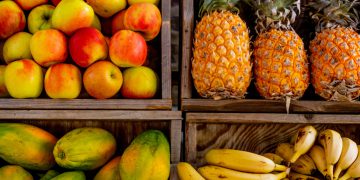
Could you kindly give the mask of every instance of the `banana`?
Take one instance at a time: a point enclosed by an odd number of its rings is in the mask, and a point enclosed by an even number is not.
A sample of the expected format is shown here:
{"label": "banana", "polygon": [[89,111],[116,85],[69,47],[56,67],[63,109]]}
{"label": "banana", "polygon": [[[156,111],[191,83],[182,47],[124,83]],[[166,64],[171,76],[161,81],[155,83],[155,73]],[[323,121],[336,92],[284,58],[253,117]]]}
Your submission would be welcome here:
{"label": "banana", "polygon": [[294,145],[294,153],[290,160],[291,163],[293,163],[302,155],[307,153],[309,149],[313,146],[316,140],[317,133],[316,129],[312,126],[309,125],[301,128],[297,131],[295,140]]}
{"label": "banana", "polygon": [[293,145],[292,145],[288,143],[280,143],[279,145],[278,143],[277,149],[276,147],[275,154],[276,154],[283,158],[285,161],[289,162],[294,153]]}
{"label": "banana", "polygon": [[263,156],[253,153],[245,151],[236,150],[228,149],[212,149],[205,154],[205,159],[208,164],[215,165],[235,170],[252,173],[268,173],[274,171],[286,171],[288,167],[276,164],[271,160]]}
{"label": "banana", "polygon": [[202,167],[201,166],[198,170],[198,171],[205,179],[210,180],[280,180],[286,177],[287,176],[286,172],[282,172],[277,174],[270,174],[272,173],[264,174],[259,174],[247,173],[233,170],[220,167],[216,166],[209,165]]}
{"label": "banana", "polygon": [[340,158],[336,166],[334,173],[334,179],[337,179],[342,170],[344,170],[350,167],[350,165],[354,162],[357,157],[358,153],[358,148],[356,143],[355,142],[348,138],[342,138],[342,150]]}
{"label": "banana", "polygon": [[[343,176],[338,179],[339,180],[346,180],[352,178],[356,178],[360,177],[360,151],[358,151],[358,154],[356,159],[351,165]],[[358,149],[360,149],[360,145],[357,145]]]}
{"label": "banana", "polygon": [[297,173],[294,172],[290,172],[289,177],[290,180],[320,180],[317,178],[313,177]]}
{"label": "banana", "polygon": [[177,172],[180,179],[181,180],[206,180],[188,163],[185,162],[181,162],[177,164]]}
{"label": "banana", "polygon": [[273,153],[264,153],[266,154],[262,154],[262,156],[266,157],[272,160],[272,162],[273,160],[275,164],[278,164],[285,165],[286,163],[284,159],[278,155]]}
{"label": "banana", "polygon": [[315,164],[317,168],[323,176],[326,176],[327,172],[326,162],[325,157],[325,153],[324,149],[320,146],[316,145],[314,145],[310,150],[308,154],[309,154],[310,158],[311,157]]}
{"label": "banana", "polygon": [[337,132],[328,128],[320,133],[318,138],[320,143],[323,147],[325,152],[325,157],[327,166],[327,170],[326,177],[328,179],[333,180],[333,170],[334,166],[338,161],[340,157],[342,150],[342,140],[341,135]]}
{"label": "banana", "polygon": [[291,164],[291,170],[292,170],[298,173],[306,175],[311,175],[315,174],[317,170],[316,166],[314,162],[311,158],[311,157],[306,154],[305,154],[301,156],[300,157],[295,163]]}

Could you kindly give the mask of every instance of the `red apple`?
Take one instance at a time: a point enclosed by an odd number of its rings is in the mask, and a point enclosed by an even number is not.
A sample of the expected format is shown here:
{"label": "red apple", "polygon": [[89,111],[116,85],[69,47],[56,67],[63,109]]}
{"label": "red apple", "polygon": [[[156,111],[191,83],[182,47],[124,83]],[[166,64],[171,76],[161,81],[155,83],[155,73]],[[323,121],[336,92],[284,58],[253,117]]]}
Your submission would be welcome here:
{"label": "red apple", "polygon": [[72,99],[78,97],[81,91],[82,83],[81,74],[80,70],[74,65],[70,64],[59,63],[61,64],[56,64],[51,66],[47,71],[46,73],[44,82],[45,90],[47,94],[50,98],[61,98]]}
{"label": "red apple", "polygon": [[47,67],[48,67],[54,64],[64,62],[67,58],[68,53],[67,52],[67,40],[64,34],[61,32],[57,30],[53,29],[48,29],[46,30],[41,30],[36,32],[32,37],[30,41],[30,49],[32,54],[35,61],[42,66]]}
{"label": "red apple", "polygon": [[15,2],[11,1],[0,1],[0,39],[5,39],[17,32],[23,31],[25,27],[26,23],[25,15],[24,14],[22,10]]}
{"label": "red apple", "polygon": [[114,34],[120,30],[126,30],[126,28],[124,24],[124,17],[126,10],[123,10],[121,11],[115,15],[114,16],[112,19],[112,24],[111,26],[112,30],[112,34]]}
{"label": "red apple", "polygon": [[52,4],[55,6],[57,6],[59,4],[61,0],[51,0]]}
{"label": "red apple", "polygon": [[120,89],[122,85],[123,79],[122,74],[119,68],[110,62],[108,61],[98,61],[87,68],[83,76],[83,80],[84,86],[89,95],[95,98],[100,99],[105,99],[110,98],[117,94],[117,93]]}
{"label": "red apple", "polygon": [[121,93],[123,97],[128,98],[140,99],[147,98],[151,98],[155,96],[157,88],[157,76],[155,72],[151,69],[147,67],[141,66],[139,67],[134,67],[126,69],[123,74],[124,81],[121,89]]}
{"label": "red apple", "polygon": [[18,3],[16,4],[19,4],[20,7],[24,10],[30,10],[35,7],[40,5],[45,4],[49,1],[47,0],[13,0]]}
{"label": "red apple", "polygon": [[120,31],[119,31],[112,37],[110,41],[109,52],[111,60],[113,63],[120,67],[129,67],[140,66],[145,62],[147,54],[147,45],[145,39],[139,34],[135,32],[128,30],[122,30]]}
{"label": "red apple", "polygon": [[76,64],[82,67],[87,67],[96,61],[103,59],[106,59],[108,54],[108,46],[106,42],[106,40],[99,30],[96,29],[91,27],[87,27],[89,28],[83,28],[76,31],[70,39],[69,42],[70,55]]}

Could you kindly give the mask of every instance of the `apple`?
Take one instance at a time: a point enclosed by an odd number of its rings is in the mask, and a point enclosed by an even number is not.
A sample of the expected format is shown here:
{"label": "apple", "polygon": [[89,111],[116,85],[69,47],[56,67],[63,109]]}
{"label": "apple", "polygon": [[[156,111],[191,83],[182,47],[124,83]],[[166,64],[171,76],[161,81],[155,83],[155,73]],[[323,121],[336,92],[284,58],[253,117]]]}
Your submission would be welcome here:
{"label": "apple", "polygon": [[91,27],[92,24],[94,20],[94,15],[95,15],[93,10],[92,7],[82,0],[62,0],[56,7],[53,13],[53,15],[51,19],[53,28],[58,29],[62,31],[66,34],[68,35],[72,35],[76,30],[85,27]]}
{"label": "apple", "polygon": [[98,61],[87,68],[83,76],[83,80],[84,86],[89,95],[95,98],[100,99],[105,99],[110,98],[117,94],[117,93],[120,89],[122,85],[123,79],[122,74],[119,68],[110,62],[108,61]]}
{"label": "apple", "polygon": [[141,99],[147,98],[151,98],[155,96],[157,89],[157,76],[155,72],[151,69],[147,67],[141,66],[139,67],[134,67],[126,69],[123,74],[124,81],[121,90],[121,95],[126,98]]}
{"label": "apple", "polygon": [[9,95],[9,94],[5,85],[5,80],[4,75],[6,67],[6,65],[0,65],[0,98],[8,97]]}
{"label": "apple", "polygon": [[155,5],[158,5],[159,1],[160,0],[128,0],[129,5],[132,5],[138,3],[151,3]]}
{"label": "apple", "polygon": [[94,17],[91,27],[93,27],[99,30],[100,32],[101,30],[101,24],[100,20],[97,15],[94,15]]}
{"label": "apple", "polygon": [[87,3],[91,6],[92,6],[96,14],[97,14],[102,17],[107,18],[111,17],[112,16],[118,12],[126,8],[126,0],[86,0]]}
{"label": "apple", "polygon": [[109,52],[111,61],[115,64],[120,67],[127,67],[140,66],[145,62],[147,54],[147,45],[145,39],[139,34],[135,32],[128,30],[122,30],[120,31],[119,31],[111,38],[109,48]]}
{"label": "apple", "polygon": [[30,49],[30,41],[32,37],[33,36],[29,33],[25,32],[18,32],[6,40],[3,49],[3,55],[4,59],[7,64],[14,61],[24,59],[32,59],[32,55]]}
{"label": "apple", "polygon": [[124,24],[126,28],[127,29],[132,30],[138,32],[142,34],[146,41],[149,41],[155,38],[159,33],[161,29],[162,20],[160,11],[159,10],[154,4],[148,3],[138,3],[130,6],[126,11],[124,19]]}
{"label": "apple", "polygon": [[114,16],[112,19],[112,23],[111,27],[112,29],[112,33],[113,35],[120,30],[126,30],[126,28],[124,24],[124,17],[126,10],[123,10],[121,11],[115,15]]}
{"label": "apple", "polygon": [[25,27],[26,23],[26,19],[24,14],[22,10],[15,2],[11,1],[0,1],[0,39],[5,39],[17,32],[23,31]]}
{"label": "apple", "polygon": [[49,1],[47,0],[13,0],[24,10],[30,10],[37,6],[44,4],[45,4]]}
{"label": "apple", "polygon": [[49,29],[45,30],[41,30],[35,33],[32,37],[30,41],[30,49],[32,54],[35,61],[42,66],[47,67],[57,63],[61,63],[65,61],[66,60],[68,55],[67,50],[67,40],[64,34],[61,32],[55,29]]}
{"label": "apple", "polygon": [[101,33],[100,31],[94,28],[90,27],[86,28],[83,28],[76,31],[70,39],[69,42],[69,46],[70,54],[74,62],[81,67],[87,67],[96,61],[104,59],[106,59],[108,55],[108,46],[105,38]]}
{"label": "apple", "polygon": [[70,64],[61,63],[53,65],[52,65],[47,71],[45,75],[44,86],[45,86],[45,90],[47,94],[50,98],[57,99],[61,98],[66,99],[73,99],[78,97],[81,91],[82,84],[81,73],[79,69],[74,65]]}
{"label": "apple", "polygon": [[51,29],[52,27],[51,22],[51,18],[55,7],[51,5],[42,5],[32,9],[28,17],[28,27],[29,31],[33,34],[40,30]]}
{"label": "apple", "polygon": [[61,0],[51,0],[52,4],[55,6],[57,6],[59,4]]}
{"label": "apple", "polygon": [[5,84],[8,91],[11,97],[16,98],[35,98],[39,97],[42,91],[43,87],[43,72],[41,67],[36,63],[32,60],[26,59],[22,59],[24,60],[15,61],[7,65],[5,72]]}

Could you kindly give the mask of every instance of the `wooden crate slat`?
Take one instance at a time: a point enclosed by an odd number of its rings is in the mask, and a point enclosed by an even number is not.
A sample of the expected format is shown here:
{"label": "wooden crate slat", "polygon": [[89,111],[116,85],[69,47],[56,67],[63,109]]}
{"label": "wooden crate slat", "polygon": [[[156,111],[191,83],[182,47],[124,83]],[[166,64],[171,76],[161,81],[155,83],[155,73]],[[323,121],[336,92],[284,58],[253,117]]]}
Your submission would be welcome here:
{"label": "wooden crate slat", "polygon": [[170,25],[171,13],[170,11],[171,7],[171,1],[169,0],[163,0],[161,1],[162,7],[161,5],[162,18],[161,39],[162,46],[161,49],[161,53],[162,59],[161,66],[162,66],[161,70],[162,86],[161,84],[162,90],[162,99],[171,99],[171,23]]}
{"label": "wooden crate slat", "polygon": [[231,113],[189,113],[186,115],[185,154],[185,160],[197,166],[205,165],[204,156],[207,151],[214,148],[229,148],[249,151],[257,153],[273,152],[279,143],[286,142],[293,136],[297,129],[307,124],[311,124],[319,131],[329,128],[336,130],[344,137],[348,137],[354,140],[355,142],[360,143],[360,115],[314,115],[294,114],[290,115],[282,114],[253,114]]}

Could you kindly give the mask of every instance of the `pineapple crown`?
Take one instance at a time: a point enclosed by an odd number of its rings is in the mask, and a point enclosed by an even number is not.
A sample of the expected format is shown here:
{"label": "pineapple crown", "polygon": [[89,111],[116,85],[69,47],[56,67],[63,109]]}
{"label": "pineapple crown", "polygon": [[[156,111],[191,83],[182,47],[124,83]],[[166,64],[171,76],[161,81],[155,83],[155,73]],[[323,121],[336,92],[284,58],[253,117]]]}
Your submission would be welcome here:
{"label": "pineapple crown", "polygon": [[358,24],[358,15],[356,10],[354,6],[359,4],[358,0],[354,0],[351,2],[348,0],[311,0],[307,5],[309,8],[311,18],[317,23],[316,27],[316,31],[320,31],[327,28],[334,28],[342,26],[343,27],[350,27],[355,29]]}
{"label": "pineapple crown", "polygon": [[256,11],[255,13],[257,17],[256,21],[256,25],[255,29],[258,34],[269,30],[269,29],[292,30],[291,24],[295,22],[296,18],[301,12],[300,5],[300,0],[245,0],[246,3],[253,7]]}
{"label": "pineapple crown", "polygon": [[225,11],[230,11],[234,12],[239,13],[239,10],[236,6],[239,1],[240,0],[201,0],[200,3],[201,4],[199,12],[199,17],[203,17],[206,13],[210,13],[214,11],[220,10]]}

